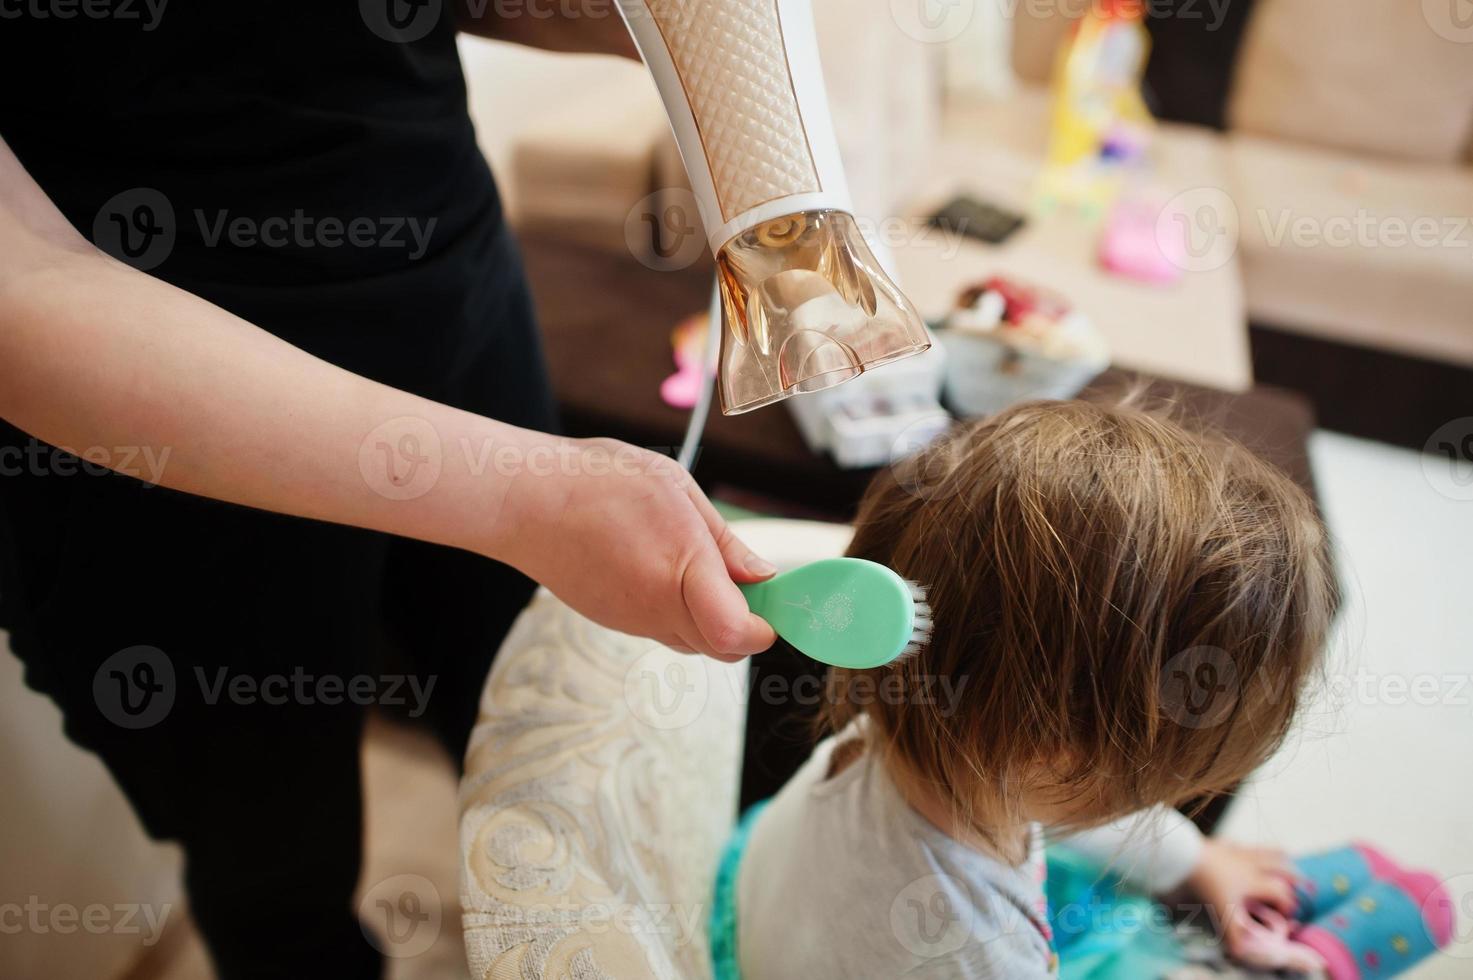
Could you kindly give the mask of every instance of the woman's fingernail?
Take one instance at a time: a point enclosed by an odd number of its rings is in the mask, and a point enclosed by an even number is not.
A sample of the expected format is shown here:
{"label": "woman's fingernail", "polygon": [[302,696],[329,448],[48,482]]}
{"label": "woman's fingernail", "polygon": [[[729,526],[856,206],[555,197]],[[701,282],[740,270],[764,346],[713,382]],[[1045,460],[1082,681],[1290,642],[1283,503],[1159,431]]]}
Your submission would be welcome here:
{"label": "woman's fingernail", "polygon": [[777,573],[776,565],[750,552],[745,561],[745,568],[751,575],[766,577]]}

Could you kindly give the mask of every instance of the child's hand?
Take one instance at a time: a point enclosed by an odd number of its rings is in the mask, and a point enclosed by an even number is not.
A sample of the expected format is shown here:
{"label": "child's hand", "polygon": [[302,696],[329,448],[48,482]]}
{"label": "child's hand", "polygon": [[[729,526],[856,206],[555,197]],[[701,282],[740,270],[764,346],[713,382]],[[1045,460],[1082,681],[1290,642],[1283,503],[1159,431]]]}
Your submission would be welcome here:
{"label": "child's hand", "polygon": [[1205,842],[1197,866],[1187,880],[1188,886],[1214,910],[1229,955],[1240,956],[1249,921],[1246,903],[1256,901],[1272,906],[1286,916],[1294,916],[1297,904],[1292,887],[1293,872],[1286,856],[1282,852],[1269,848],[1250,847],[1209,838]]}

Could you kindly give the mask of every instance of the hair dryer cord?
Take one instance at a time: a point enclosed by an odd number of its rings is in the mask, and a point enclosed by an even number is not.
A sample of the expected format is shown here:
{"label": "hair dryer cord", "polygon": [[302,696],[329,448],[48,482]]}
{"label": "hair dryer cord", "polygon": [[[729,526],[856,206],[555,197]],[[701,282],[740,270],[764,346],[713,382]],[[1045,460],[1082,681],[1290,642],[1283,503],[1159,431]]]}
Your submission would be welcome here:
{"label": "hair dryer cord", "polygon": [[692,470],[713,399],[721,334],[722,315],[719,277],[713,280],[706,347],[703,353],[703,368],[702,387],[689,419],[683,443],[678,456],[678,463],[688,471]]}

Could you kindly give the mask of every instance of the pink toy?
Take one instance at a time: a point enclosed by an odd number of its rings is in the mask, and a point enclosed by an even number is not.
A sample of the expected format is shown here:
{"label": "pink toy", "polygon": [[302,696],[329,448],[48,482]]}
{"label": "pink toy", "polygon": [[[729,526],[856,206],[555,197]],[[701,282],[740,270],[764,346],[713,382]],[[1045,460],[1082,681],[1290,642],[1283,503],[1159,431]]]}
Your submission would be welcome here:
{"label": "pink toy", "polygon": [[672,333],[673,358],[678,370],[665,379],[660,389],[662,399],[673,408],[689,410],[695,407],[703,387],[705,359],[706,338],[709,327],[708,314],[698,314],[681,322]]}
{"label": "pink toy", "polygon": [[1158,285],[1169,285],[1179,280],[1188,266],[1187,243],[1187,227],[1178,219],[1186,216],[1165,212],[1163,202],[1143,197],[1125,197],[1117,204],[1109,216],[1101,241],[1099,257],[1104,268],[1118,276]]}

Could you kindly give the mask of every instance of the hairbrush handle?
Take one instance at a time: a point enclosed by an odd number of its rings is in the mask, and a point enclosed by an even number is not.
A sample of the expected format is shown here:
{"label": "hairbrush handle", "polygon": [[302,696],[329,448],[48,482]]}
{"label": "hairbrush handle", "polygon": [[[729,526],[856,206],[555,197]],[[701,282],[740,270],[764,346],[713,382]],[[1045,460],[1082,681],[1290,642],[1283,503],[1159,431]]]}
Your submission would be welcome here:
{"label": "hairbrush handle", "polygon": [[758,583],[738,585],[752,612],[767,621],[780,636],[807,657],[832,666],[851,669],[871,669],[917,653],[929,641],[932,627],[931,612],[923,589],[907,581],[886,566],[858,558],[844,557],[815,561]]}
{"label": "hairbrush handle", "polygon": [[830,210],[853,212],[825,92],[810,0],[619,0],[619,9],[662,96],[714,254],[736,236],[768,220],[807,211]]}

